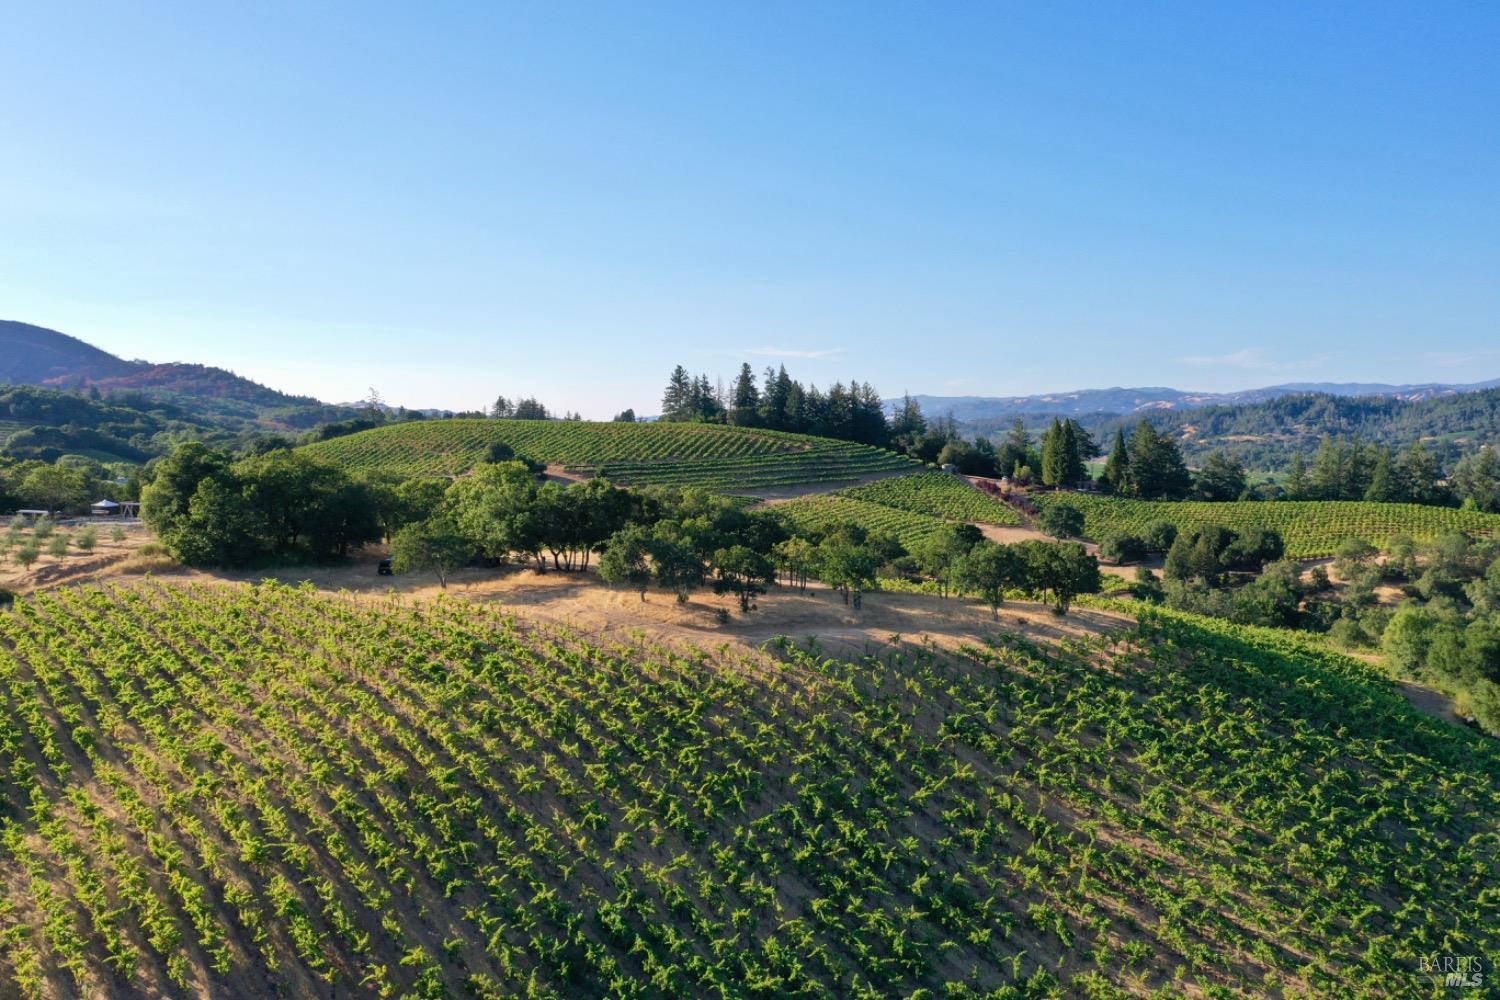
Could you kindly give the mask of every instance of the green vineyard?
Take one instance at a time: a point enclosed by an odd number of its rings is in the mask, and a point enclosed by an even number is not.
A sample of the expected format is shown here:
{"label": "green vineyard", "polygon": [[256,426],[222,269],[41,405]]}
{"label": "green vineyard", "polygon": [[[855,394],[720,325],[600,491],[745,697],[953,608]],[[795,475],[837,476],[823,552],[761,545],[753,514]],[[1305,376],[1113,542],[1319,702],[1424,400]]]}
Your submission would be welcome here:
{"label": "green vineyard", "polygon": [[307,452],[330,460],[352,471],[391,473],[408,476],[451,476],[463,474],[484,460],[491,445],[503,442],[520,455],[587,475],[601,475],[621,484],[695,486],[722,492],[744,492],[815,483],[842,484],[874,474],[913,467],[913,461],[885,450],[855,443],[765,430],[703,424],[669,423],[599,423],[578,421],[453,419],[412,422],[382,427],[306,446]]}
{"label": "green vineyard", "polygon": [[1213,523],[1237,529],[1255,526],[1270,527],[1282,533],[1288,557],[1312,558],[1331,554],[1345,538],[1360,537],[1382,548],[1393,538],[1401,535],[1424,541],[1446,531],[1459,530],[1479,537],[1500,534],[1500,515],[1431,506],[1350,501],[1203,502],[1197,501],[1150,501],[1072,493],[1036,495],[1038,505],[1062,503],[1077,507],[1085,516],[1085,535],[1094,540],[1118,534],[1139,534],[1146,525],[1157,520],[1171,521],[1181,529]]}
{"label": "green vineyard", "polygon": [[836,524],[852,522],[870,531],[895,535],[908,550],[943,530],[947,522],[940,518],[834,494],[814,494],[775,504],[771,509],[788,517],[800,531],[820,531]]}
{"label": "green vineyard", "polygon": [[960,656],[912,646],[849,663],[780,643],[763,655],[695,652],[646,642],[600,646],[558,627],[524,625],[489,605],[358,600],[272,585],[145,586],[36,594],[0,616],[0,874],[0,994],[35,997],[139,995],[450,997],[1025,997],[1141,994],[1427,996],[1422,956],[1495,954],[1500,757],[1483,739],[1422,717],[1357,661],[1278,648],[1252,632],[1161,614],[1134,630],[1049,651],[1004,638]]}
{"label": "green vineyard", "polygon": [[841,496],[950,520],[990,523],[1002,525],[1020,525],[1021,519],[1016,509],[998,499],[983,493],[959,477],[936,472],[923,472],[910,475],[884,479],[839,491]]}

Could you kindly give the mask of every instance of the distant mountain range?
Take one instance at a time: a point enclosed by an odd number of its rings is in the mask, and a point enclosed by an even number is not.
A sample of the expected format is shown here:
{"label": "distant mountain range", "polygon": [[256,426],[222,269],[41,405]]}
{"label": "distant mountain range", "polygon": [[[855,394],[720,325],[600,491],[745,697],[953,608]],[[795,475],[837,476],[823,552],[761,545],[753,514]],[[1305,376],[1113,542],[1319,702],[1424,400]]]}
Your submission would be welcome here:
{"label": "distant mountain range", "polygon": [[[1113,388],[1009,397],[914,395],[929,419],[951,415],[966,436],[1002,434],[1018,416],[1035,433],[1059,415],[1078,419],[1102,444],[1143,416],[1179,441],[1191,461],[1222,447],[1260,470],[1284,467],[1293,454],[1312,452],[1324,436],[1353,437],[1403,448],[1418,439],[1448,465],[1485,443],[1500,444],[1500,379],[1468,384],[1292,383],[1228,393],[1193,392],[1163,387]],[[22,322],[0,320],[0,450],[9,456],[51,459],[68,452],[135,461],[164,452],[184,436],[233,445],[270,434],[289,438],[321,425],[369,417],[369,403],[333,405],[269,388],[224,369],[197,364],[126,360],[61,332]]]}
{"label": "distant mountain range", "polygon": [[0,320],[0,452],[9,457],[53,460],[62,454],[80,454],[102,461],[139,461],[169,451],[174,443],[187,437],[230,446],[267,435],[293,436],[307,429],[359,415],[356,409],[326,405],[315,399],[280,392],[221,368],[197,364],[125,360],[61,332],[22,322]]}
{"label": "distant mountain range", "polygon": [[1227,393],[1194,392],[1162,387],[1089,389],[1040,395],[1000,397],[913,395],[928,417],[952,415],[959,423],[976,427],[1011,422],[1016,416],[1031,417],[1044,414],[1076,417],[1107,414],[1121,416],[1143,412],[1260,403],[1291,395],[1314,394],[1342,397],[1381,397],[1413,402],[1500,387],[1500,379],[1468,384],[1425,383],[1396,385],[1377,383],[1291,383]]}
{"label": "distant mountain range", "polygon": [[0,384],[34,385],[62,389],[139,390],[152,393],[237,402],[257,411],[324,406],[317,399],[286,394],[259,384],[224,369],[189,363],[155,363],[139,360],[124,360],[65,333],[22,322],[0,320]]}

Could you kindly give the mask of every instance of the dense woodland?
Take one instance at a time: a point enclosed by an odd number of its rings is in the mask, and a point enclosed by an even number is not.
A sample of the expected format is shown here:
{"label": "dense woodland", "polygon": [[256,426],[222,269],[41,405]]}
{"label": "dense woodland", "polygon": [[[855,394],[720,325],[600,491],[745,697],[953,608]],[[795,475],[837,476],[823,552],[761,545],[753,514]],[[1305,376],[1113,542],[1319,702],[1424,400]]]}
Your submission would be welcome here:
{"label": "dense woodland", "polygon": [[[1361,441],[1400,450],[1422,440],[1438,463],[1450,467],[1485,444],[1500,446],[1500,389],[1490,389],[1410,402],[1391,397],[1349,397],[1324,394],[1299,394],[1251,404],[1154,411],[1147,416],[1158,430],[1178,438],[1189,460],[1200,461],[1211,451],[1223,448],[1253,470],[1280,470],[1290,467],[1295,455],[1312,456],[1326,437]],[[1104,436],[1135,422],[1138,417],[1102,414],[1081,418],[1085,426]]]}

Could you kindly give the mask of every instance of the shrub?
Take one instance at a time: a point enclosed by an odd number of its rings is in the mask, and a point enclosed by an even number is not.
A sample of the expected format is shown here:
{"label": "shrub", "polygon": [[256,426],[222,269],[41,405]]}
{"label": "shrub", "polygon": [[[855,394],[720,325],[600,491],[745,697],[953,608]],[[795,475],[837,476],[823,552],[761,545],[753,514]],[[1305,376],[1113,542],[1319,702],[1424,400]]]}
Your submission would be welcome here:
{"label": "shrub", "polygon": [[1084,515],[1078,508],[1064,503],[1056,503],[1045,506],[1038,516],[1038,527],[1044,533],[1058,539],[1074,538],[1082,534],[1084,529]]}
{"label": "shrub", "polygon": [[1341,648],[1352,649],[1366,646],[1368,641],[1363,629],[1355,619],[1345,616],[1334,621],[1328,632],[1330,641]]}
{"label": "shrub", "polygon": [[1100,558],[1110,563],[1121,564],[1140,562],[1147,554],[1147,547],[1143,539],[1130,534],[1119,534],[1107,537],[1100,542],[1099,551]]}
{"label": "shrub", "polygon": [[1500,684],[1486,680],[1479,680],[1471,690],[1469,700],[1476,721],[1483,730],[1493,736],[1500,737]]}
{"label": "shrub", "polygon": [[1148,552],[1165,553],[1170,549],[1178,534],[1177,526],[1173,522],[1166,520],[1156,520],[1146,524],[1140,536]]}

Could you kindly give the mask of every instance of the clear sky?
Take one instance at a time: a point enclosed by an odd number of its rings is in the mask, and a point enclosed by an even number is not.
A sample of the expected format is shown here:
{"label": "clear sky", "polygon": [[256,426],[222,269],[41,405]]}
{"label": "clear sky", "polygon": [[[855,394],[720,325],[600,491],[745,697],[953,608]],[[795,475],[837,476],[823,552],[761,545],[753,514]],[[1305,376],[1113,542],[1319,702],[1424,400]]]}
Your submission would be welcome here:
{"label": "clear sky", "polygon": [[376,387],[390,402],[466,409],[518,394],[601,418],[626,405],[653,414],[672,364],[717,373],[783,360],[803,380],[868,379],[883,392],[1002,395],[1121,384],[1222,390],[1290,381],[1468,381],[1500,377],[1500,6],[1480,3],[729,3],[547,3],[523,4],[11,4],[0,23],[0,316],[61,329],[127,357],[212,363],[285,389],[343,402]]}

